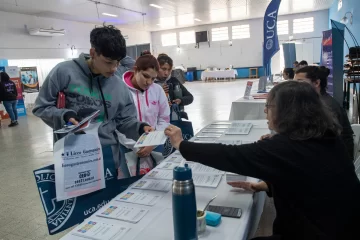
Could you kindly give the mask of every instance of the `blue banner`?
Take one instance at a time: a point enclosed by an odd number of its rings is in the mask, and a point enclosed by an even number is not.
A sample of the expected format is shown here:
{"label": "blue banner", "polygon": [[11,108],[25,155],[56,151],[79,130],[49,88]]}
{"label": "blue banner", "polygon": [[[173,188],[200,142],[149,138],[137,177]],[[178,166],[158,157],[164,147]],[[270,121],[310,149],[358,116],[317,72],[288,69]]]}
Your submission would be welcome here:
{"label": "blue banner", "polygon": [[265,74],[265,76],[270,76],[271,74],[271,59],[279,50],[279,44],[277,30],[277,22],[278,12],[281,0],[272,0],[268,6],[265,13],[264,20],[264,32],[263,55],[263,63]]}
{"label": "blue banner", "polygon": [[113,198],[123,191],[132,183],[139,179],[142,176],[118,180],[117,177],[117,170],[114,163],[111,147],[103,147],[104,168],[104,172],[106,183],[106,188],[89,194],[62,201],[56,201],[55,178],[54,164],[34,171],[34,174],[41,201],[45,212],[48,229],[50,235],[56,234],[82,222],[85,219],[89,217]]}

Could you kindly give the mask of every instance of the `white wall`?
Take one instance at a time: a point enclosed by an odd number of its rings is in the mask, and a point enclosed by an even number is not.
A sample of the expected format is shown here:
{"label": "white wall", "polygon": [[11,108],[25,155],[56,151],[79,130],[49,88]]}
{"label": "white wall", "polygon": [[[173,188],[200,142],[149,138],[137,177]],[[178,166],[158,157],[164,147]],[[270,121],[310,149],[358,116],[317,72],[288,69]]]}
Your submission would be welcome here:
{"label": "white wall", "polygon": [[[88,52],[90,47],[89,39],[90,31],[94,28],[94,24],[76,22],[47,18],[42,18],[34,16],[19,14],[4,12],[0,12],[0,58],[9,59],[34,59],[65,58],[71,57],[70,47],[73,45],[78,49],[78,53],[83,52]],[[151,39],[150,32],[144,31],[140,31],[129,29],[125,29],[118,26],[124,35],[128,35],[127,45],[131,45],[147,43],[151,43]],[[66,29],[66,35],[59,37],[48,37],[30,36],[25,28],[25,24],[30,28],[43,28]]]}
{"label": "white wall", "polygon": [[[235,67],[243,67],[262,66],[262,53],[263,31],[263,19],[251,19],[249,20],[237,21],[218,24],[206,25],[180,29],[155,32],[151,32],[152,46],[154,54],[166,53],[172,57],[175,65],[183,64],[187,67],[196,67],[199,69],[204,69],[209,66],[214,66],[222,68],[232,65]],[[179,37],[179,32],[192,30],[196,31],[208,31],[211,36],[211,28],[229,26],[229,36],[231,39],[231,26],[243,24],[250,24],[250,34],[251,38],[247,39],[232,40],[233,44],[230,48],[228,41],[210,42],[210,49],[206,43],[200,43],[200,48],[196,49],[194,44],[180,45],[180,51],[177,50],[177,46],[162,47],[161,40],[161,35],[165,33],[177,32]],[[295,38],[321,37],[323,31],[328,29],[328,10],[321,11],[299,14],[279,16],[278,20],[289,20],[289,27],[290,31],[289,35],[285,35],[279,36],[279,40],[288,40],[290,34]],[[320,57],[321,39],[306,40],[306,44],[297,48],[297,59],[301,60],[305,59],[310,62],[318,62]],[[292,34],[292,20],[298,18],[304,17],[314,17],[315,25],[314,33]],[[279,58],[280,54],[273,58],[273,65],[277,66],[276,70],[274,66],[273,72],[280,72],[280,62]]]}

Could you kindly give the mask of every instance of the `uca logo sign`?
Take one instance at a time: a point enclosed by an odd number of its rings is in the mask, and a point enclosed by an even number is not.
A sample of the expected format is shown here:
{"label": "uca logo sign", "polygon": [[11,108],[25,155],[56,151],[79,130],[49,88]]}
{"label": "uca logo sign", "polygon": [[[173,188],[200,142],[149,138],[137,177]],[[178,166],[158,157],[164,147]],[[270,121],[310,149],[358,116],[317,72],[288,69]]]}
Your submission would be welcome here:
{"label": "uca logo sign", "polygon": [[265,25],[266,25],[266,39],[265,46],[267,50],[269,50],[273,48],[274,44],[274,40],[273,40],[277,32],[276,30],[277,20],[277,10],[275,10],[267,15],[268,18]]}
{"label": "uca logo sign", "polygon": [[[69,199],[62,201],[56,201],[56,197],[52,198],[48,196],[56,196],[56,194],[52,193],[55,189],[55,171],[48,169],[43,169],[34,172],[36,181],[39,191],[41,200],[46,214],[47,222],[50,234],[54,234],[65,225],[74,210],[76,202],[76,198]],[[48,187],[54,184],[51,188]]]}

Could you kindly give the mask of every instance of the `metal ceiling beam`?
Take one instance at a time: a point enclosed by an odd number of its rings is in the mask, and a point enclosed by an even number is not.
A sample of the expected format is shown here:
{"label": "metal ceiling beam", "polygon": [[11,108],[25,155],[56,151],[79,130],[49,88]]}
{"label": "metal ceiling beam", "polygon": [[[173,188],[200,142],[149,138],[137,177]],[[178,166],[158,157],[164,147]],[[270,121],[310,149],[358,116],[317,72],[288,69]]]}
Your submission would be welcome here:
{"label": "metal ceiling beam", "polygon": [[116,8],[132,12],[140,14],[143,16],[147,15],[146,14],[146,13],[130,9],[126,8],[116,5],[111,4],[98,1],[94,0],[88,0],[88,1],[93,3],[97,5],[99,4],[107,6]]}

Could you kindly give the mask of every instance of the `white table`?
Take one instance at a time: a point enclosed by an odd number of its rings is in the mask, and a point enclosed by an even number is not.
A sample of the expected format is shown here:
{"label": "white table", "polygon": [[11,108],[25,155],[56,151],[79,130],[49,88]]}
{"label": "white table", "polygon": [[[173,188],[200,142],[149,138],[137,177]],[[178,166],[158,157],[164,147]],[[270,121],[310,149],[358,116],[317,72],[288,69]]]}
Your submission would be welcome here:
{"label": "white table", "polygon": [[203,71],[201,74],[201,79],[203,80],[207,80],[209,78],[213,78],[217,79],[221,78],[228,79],[235,79],[236,74],[237,76],[237,71],[233,69],[229,70],[225,70],[211,71]]}
{"label": "white table", "polygon": [[266,99],[251,99],[251,96],[250,99],[247,99],[241,98],[233,102],[232,101],[232,105],[230,113],[229,120],[253,120],[266,119],[266,115],[264,112],[265,105],[266,103]]}
{"label": "white table", "polygon": [[[199,239],[220,240],[246,239],[255,232],[261,215],[265,197],[265,193],[257,194],[253,194],[239,190],[234,189],[227,184],[224,175],[217,189],[209,188],[196,187],[196,192],[197,208],[201,210],[214,195],[218,195],[213,204],[217,204],[232,207],[238,207],[242,209],[242,215],[240,219],[223,217],[221,224],[217,227],[211,227],[207,226],[207,230]],[[120,221],[97,217],[94,214],[91,219],[99,220],[110,223],[117,223],[132,228],[126,234],[124,239],[129,240],[169,240],[173,239],[172,199],[172,194],[170,190],[168,193],[164,193],[163,198],[154,206],[150,207],[139,205],[135,205],[127,203],[122,203],[131,206],[149,209],[149,211],[142,220],[136,224],[133,224]],[[220,138],[224,139],[237,139],[249,141],[256,141],[263,135],[269,133],[265,119],[264,120],[251,121],[254,125],[249,135],[225,135]],[[62,240],[83,240],[83,238],[74,236],[69,233],[62,238]],[[257,179],[248,177],[246,181],[257,181]]]}

